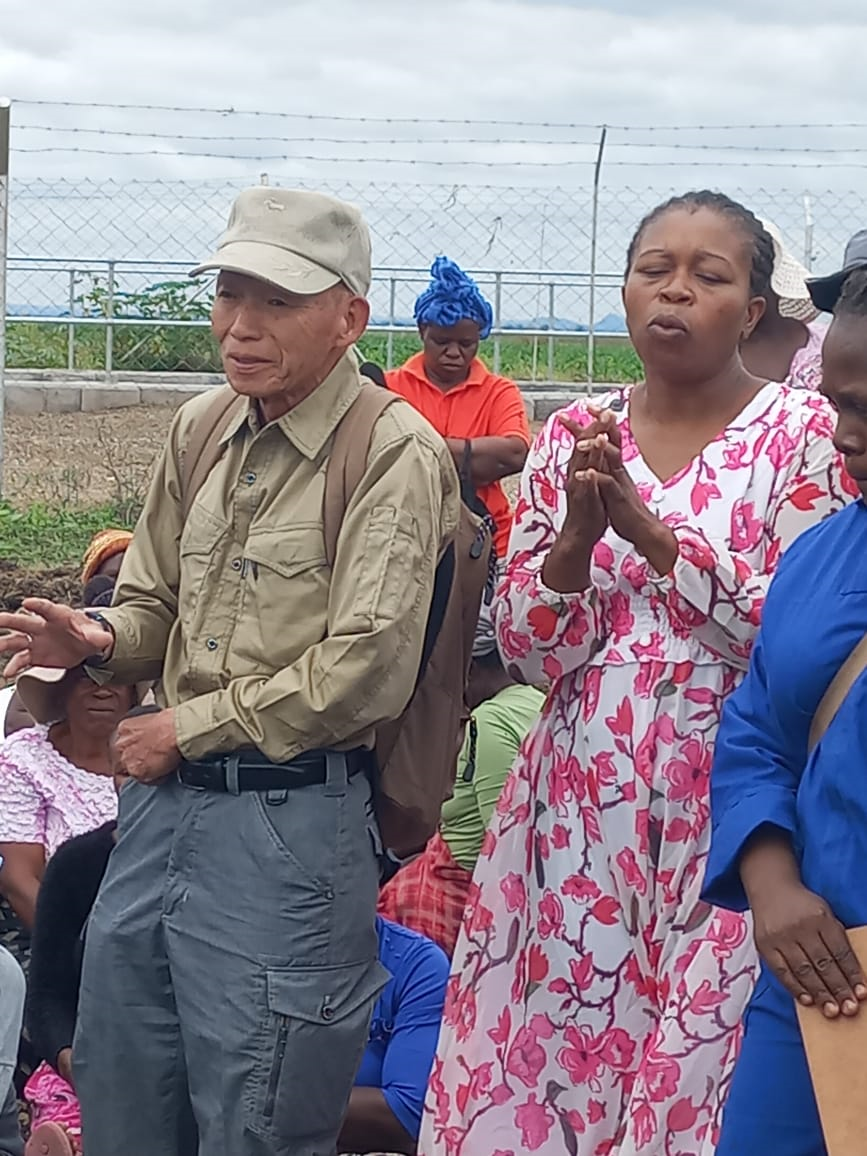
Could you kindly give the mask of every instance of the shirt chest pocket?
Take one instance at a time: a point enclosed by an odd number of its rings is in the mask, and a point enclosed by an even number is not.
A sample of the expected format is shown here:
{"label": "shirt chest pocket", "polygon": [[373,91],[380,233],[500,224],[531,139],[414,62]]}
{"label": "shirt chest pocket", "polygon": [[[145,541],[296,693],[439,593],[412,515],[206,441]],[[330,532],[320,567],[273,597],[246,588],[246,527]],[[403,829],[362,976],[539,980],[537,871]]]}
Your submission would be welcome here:
{"label": "shirt chest pocket", "polygon": [[320,634],[324,632],[327,609],[329,578],[322,527],[320,523],[296,524],[289,527],[251,528],[245,544],[242,563],[247,609],[262,620],[262,627],[277,626],[288,618],[299,623],[306,620],[309,625],[318,624]]}
{"label": "shirt chest pocket", "polygon": [[209,595],[208,582],[210,573],[218,572],[222,554],[222,542],[228,532],[228,526],[226,522],[200,503],[193,503],[181,536],[179,548],[180,562],[179,603],[189,609],[200,599]]}

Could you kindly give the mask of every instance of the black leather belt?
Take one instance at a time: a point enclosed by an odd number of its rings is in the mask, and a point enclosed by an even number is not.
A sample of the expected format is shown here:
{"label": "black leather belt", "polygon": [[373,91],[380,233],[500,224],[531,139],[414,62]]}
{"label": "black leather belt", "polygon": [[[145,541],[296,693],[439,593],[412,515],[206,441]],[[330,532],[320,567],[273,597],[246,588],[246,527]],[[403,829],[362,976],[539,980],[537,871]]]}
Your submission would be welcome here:
{"label": "black leather belt", "polygon": [[257,751],[244,751],[194,762],[182,761],[177,773],[181,783],[190,788],[236,794],[249,791],[293,790],[326,782],[328,758],[345,759],[347,778],[367,769],[371,763],[371,752],[361,748],[346,752],[314,751],[303,754],[284,764],[273,763]]}

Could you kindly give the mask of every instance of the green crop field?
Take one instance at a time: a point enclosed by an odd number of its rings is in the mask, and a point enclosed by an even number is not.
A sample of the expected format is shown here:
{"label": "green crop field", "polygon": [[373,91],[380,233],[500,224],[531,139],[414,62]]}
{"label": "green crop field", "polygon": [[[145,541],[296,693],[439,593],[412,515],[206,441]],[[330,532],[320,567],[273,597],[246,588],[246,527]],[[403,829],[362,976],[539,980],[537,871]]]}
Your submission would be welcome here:
{"label": "green crop field", "polygon": [[[219,358],[208,329],[165,325],[150,327],[127,325],[114,328],[112,368],[122,372],[220,372]],[[68,333],[63,324],[12,322],[7,327],[7,363],[10,368],[35,369],[61,369],[69,367]],[[549,380],[549,339],[536,340],[510,336],[500,341],[500,373],[525,382]],[[595,351],[594,377],[597,382],[635,381],[641,376],[641,366],[627,338],[597,339]],[[579,383],[587,380],[587,343],[585,338],[566,338],[558,334],[553,340],[553,380]],[[106,338],[103,326],[83,325],[74,330],[72,369],[101,371],[106,365]],[[388,341],[383,334],[369,334],[359,344],[366,358],[386,366]],[[399,364],[420,348],[416,336],[399,334],[393,337],[392,364]],[[494,344],[487,340],[480,353],[490,367],[494,365]]]}
{"label": "green crop field", "polygon": [[[171,411],[158,408],[148,412],[125,410],[95,416],[86,414],[11,415],[7,425],[5,487],[0,508],[0,605],[15,605],[24,594],[41,590],[40,582],[58,580],[65,591],[74,580],[81,554],[93,530],[106,525],[131,525],[143,499],[155,459],[165,443]],[[219,356],[207,326],[190,324],[207,320],[210,306],[185,282],[167,282],[137,294],[108,293],[107,285],[96,280],[75,304],[82,319],[71,334],[64,324],[12,321],[7,328],[7,365],[11,368],[103,371],[106,367],[107,331],[102,322],[109,311],[123,323],[114,326],[111,341],[111,367],[118,373],[177,372],[220,372]],[[588,380],[587,339],[555,333],[551,339],[508,335],[499,342],[499,372],[522,382],[554,380],[579,385]],[[640,379],[641,366],[627,339],[605,337],[596,342],[593,377],[596,382],[628,382]],[[368,335],[359,343],[362,356],[383,366],[400,364],[420,348],[416,335]],[[495,367],[495,343],[487,341],[480,353],[489,366]],[[39,578],[46,567],[64,567],[63,574]],[[136,324],[140,318],[154,319],[153,326]]]}
{"label": "green crop field", "polygon": [[[112,327],[112,369],[121,372],[220,372],[219,356],[207,325],[178,325],[171,322],[206,323],[211,303],[199,296],[200,290],[188,281],[167,281],[137,293],[126,293],[99,278],[93,278],[75,302],[75,312],[88,320],[73,327],[70,359],[70,335],[66,325],[46,322],[11,322],[7,328],[7,366],[24,369],[70,369],[100,371],[106,368],[107,333],[102,321],[110,314],[124,323]],[[500,339],[499,369],[502,374],[524,382],[556,380],[571,384],[588,381],[587,337],[568,337],[555,331],[551,337],[529,338],[516,334]],[[640,379],[641,366],[626,337],[597,338],[593,377],[596,382],[628,382]],[[420,348],[415,333],[393,334],[390,359],[388,337],[370,333],[359,344],[365,357],[384,367],[399,365]],[[495,362],[494,341],[482,344],[481,355],[492,368]],[[157,324],[142,326],[134,323],[143,317]]]}

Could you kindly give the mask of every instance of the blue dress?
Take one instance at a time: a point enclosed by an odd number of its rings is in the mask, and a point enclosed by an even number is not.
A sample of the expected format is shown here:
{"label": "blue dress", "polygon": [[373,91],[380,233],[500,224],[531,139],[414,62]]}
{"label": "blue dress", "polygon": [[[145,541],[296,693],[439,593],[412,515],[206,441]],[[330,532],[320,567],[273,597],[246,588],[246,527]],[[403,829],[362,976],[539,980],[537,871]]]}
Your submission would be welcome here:
{"label": "blue dress", "polygon": [[422,935],[376,916],[380,962],[391,973],[391,977],[375,1005],[368,1044],[355,1081],[356,1086],[380,1088],[392,1112],[411,1137],[418,1138],[425,1095],[438,1039],[449,971],[449,960],[439,946]]}
{"label": "blue dress", "polygon": [[[867,631],[867,507],[859,501],[803,534],[788,550],[771,585],[747,677],[724,707],[711,778],[712,834],[703,895],[710,903],[739,912],[748,908],[738,871],[738,858],[748,838],[767,823],[791,833],[805,887],[823,897],[846,928],[867,924],[867,888],[864,884],[867,855],[867,676],[858,680],[820,744],[808,759],[807,743],[812,717],[835,673]],[[793,999],[764,965],[745,1016],[745,1037],[726,1106],[717,1156],[822,1156],[826,1153]]]}

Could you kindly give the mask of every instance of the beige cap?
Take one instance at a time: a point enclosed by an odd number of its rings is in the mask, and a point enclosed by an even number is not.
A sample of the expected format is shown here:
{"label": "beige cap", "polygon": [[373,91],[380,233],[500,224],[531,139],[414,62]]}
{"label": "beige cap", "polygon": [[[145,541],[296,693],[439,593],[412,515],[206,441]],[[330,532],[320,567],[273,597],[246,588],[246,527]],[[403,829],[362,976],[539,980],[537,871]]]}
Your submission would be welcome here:
{"label": "beige cap", "polygon": [[359,296],[366,297],[371,284],[371,245],[369,232],[360,211],[349,203],[315,192],[260,186],[241,192],[233,205],[226,230],[214,255],[191,272],[191,277],[212,270],[224,270],[248,275],[275,285],[291,293],[309,295],[320,293],[341,282]]}

